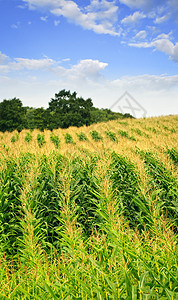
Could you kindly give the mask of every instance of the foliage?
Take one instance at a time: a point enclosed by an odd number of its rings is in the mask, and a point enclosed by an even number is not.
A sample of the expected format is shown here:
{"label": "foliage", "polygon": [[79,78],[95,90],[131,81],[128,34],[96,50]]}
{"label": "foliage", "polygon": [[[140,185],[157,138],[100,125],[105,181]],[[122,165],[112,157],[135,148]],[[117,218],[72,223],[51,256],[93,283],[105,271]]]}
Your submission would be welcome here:
{"label": "foliage", "polygon": [[11,139],[11,142],[14,143],[17,141],[18,141],[19,137],[19,135],[17,134],[15,135],[13,135]]}
{"label": "foliage", "polygon": [[92,139],[96,141],[102,141],[103,139],[103,137],[97,132],[99,131],[94,130],[90,132]]}
{"label": "foliage", "polygon": [[26,110],[22,105],[22,101],[21,103],[20,99],[14,98],[10,100],[2,100],[4,101],[0,103],[0,131],[4,132],[7,131],[11,131],[16,130],[20,131],[24,128],[26,128],[27,124],[26,118],[25,113],[26,115]]}
{"label": "foliage", "polygon": [[[29,152],[26,152],[27,144],[24,139],[29,131],[24,130],[19,135],[19,139],[14,146],[10,140],[12,133],[3,133],[0,142],[0,292],[0,299],[127,299],[177,299],[178,295],[177,280],[177,234],[176,230],[177,220],[177,175],[175,165],[177,152],[175,134],[170,131],[170,135],[166,136],[162,135],[158,140],[152,130],[149,134],[152,140],[138,134],[138,144],[131,140],[122,139],[122,143],[108,143],[108,138],[116,136],[111,134],[103,136],[103,143],[94,144],[88,140],[84,143],[77,142],[72,146],[65,143],[65,139],[61,139],[59,151],[50,146],[51,137],[65,134],[66,130],[59,130],[54,133],[44,131],[45,142],[49,141],[49,145],[42,150],[38,146],[36,139],[37,130],[30,133],[33,138],[30,142]],[[95,128],[100,136],[107,127],[107,132],[118,134],[118,130],[122,124],[116,121],[87,128],[82,128],[82,133],[87,134]],[[153,118],[146,120],[128,120],[128,135],[132,132],[130,128],[144,128],[145,124],[158,130]],[[172,128],[175,121],[174,117],[162,117],[160,123],[164,121],[168,128]],[[78,130],[73,128],[66,131],[72,137]]]}
{"label": "foliage", "polygon": [[109,109],[101,109],[93,107],[91,111],[91,121],[92,119],[91,123],[105,122],[110,120],[123,119],[124,117],[124,115],[123,114],[114,112]]}
{"label": "foliage", "polygon": [[66,133],[64,137],[65,139],[66,144],[70,144],[74,143],[72,136],[68,133]]}
{"label": "foliage", "polygon": [[154,155],[150,152],[146,152],[140,151],[141,154],[153,180],[151,180],[151,184],[153,189],[158,191],[157,196],[161,200],[160,204],[163,211],[165,215],[168,215],[170,219],[174,220],[175,224],[178,225],[178,214],[177,193],[178,186],[177,185],[177,181],[174,177],[169,170],[167,170],[163,163]]}
{"label": "foliage", "polygon": [[46,143],[44,134],[42,134],[38,133],[37,138],[38,145],[40,148]]}
{"label": "foliage", "polygon": [[57,149],[60,147],[60,140],[58,136],[53,134],[51,134],[50,137],[50,139]]}
{"label": "foliage", "polygon": [[31,136],[30,132],[27,132],[26,137],[25,135],[25,140],[28,144],[32,139],[32,134]]}
{"label": "foliage", "polygon": [[107,131],[105,132],[106,134],[110,139],[111,140],[115,142],[119,142],[118,141],[117,137],[115,133],[110,131]]}
{"label": "foliage", "polygon": [[81,133],[77,134],[79,141],[87,141],[88,140],[86,135],[82,132],[79,132]]}
{"label": "foliage", "polygon": [[83,125],[89,125],[91,124],[91,120],[90,111],[93,105],[92,101],[90,98],[85,100],[81,97],[77,97],[77,93],[75,92],[71,93],[70,91],[62,90],[59,93],[55,94],[55,98],[50,100],[49,104],[48,113],[49,111],[51,117],[50,122],[49,129],[61,127],[62,128],[67,128],[70,126],[75,126],[79,127]]}
{"label": "foliage", "polygon": [[11,100],[5,100],[0,103],[0,130],[1,132],[17,130],[20,131],[25,128],[33,130],[34,129],[38,129],[42,131],[45,129],[53,130],[59,128],[67,128],[71,126],[75,126],[79,127],[85,125],[89,126],[90,124],[112,120],[127,118],[134,118],[129,114],[124,115],[120,113],[113,112],[109,109],[101,109],[93,107],[92,100],[89,98],[85,100],[81,97],[78,97],[76,92],[71,93],[71,92],[64,89],[55,94],[55,97],[50,100],[49,104],[47,109],[43,108],[23,107],[20,99],[14,98]]}
{"label": "foliage", "polygon": [[178,166],[178,150],[177,150],[173,148],[172,149],[168,149],[167,152],[169,156],[173,161],[176,167]]}
{"label": "foliage", "polygon": [[43,130],[48,128],[49,126],[48,127],[49,118],[49,114],[47,110],[43,108],[29,108],[31,109],[27,109],[26,118],[27,116],[28,124],[28,128],[31,129],[35,129],[35,128],[40,130],[43,131]]}
{"label": "foliage", "polygon": [[131,140],[136,141],[136,139],[132,136],[129,135],[127,131],[119,130],[119,134],[123,137],[127,138]]}

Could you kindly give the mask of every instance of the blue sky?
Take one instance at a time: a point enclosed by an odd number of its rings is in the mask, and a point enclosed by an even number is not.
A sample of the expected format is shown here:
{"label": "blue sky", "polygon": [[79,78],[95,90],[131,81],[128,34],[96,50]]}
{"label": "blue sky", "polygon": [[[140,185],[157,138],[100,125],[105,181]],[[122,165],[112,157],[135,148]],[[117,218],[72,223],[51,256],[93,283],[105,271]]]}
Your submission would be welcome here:
{"label": "blue sky", "polygon": [[17,0],[0,0],[0,101],[15,97],[20,98],[24,105],[36,107],[47,107],[50,100],[60,89],[74,90],[81,96],[85,98],[91,97],[96,107],[108,108],[127,91],[147,110],[147,116],[154,116],[178,113],[178,0],[112,0]]}

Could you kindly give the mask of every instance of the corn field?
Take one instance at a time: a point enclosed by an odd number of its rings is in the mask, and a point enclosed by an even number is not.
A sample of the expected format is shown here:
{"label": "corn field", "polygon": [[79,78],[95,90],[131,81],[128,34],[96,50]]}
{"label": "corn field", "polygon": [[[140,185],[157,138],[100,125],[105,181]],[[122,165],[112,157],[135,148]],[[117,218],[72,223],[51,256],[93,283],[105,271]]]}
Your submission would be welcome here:
{"label": "corn field", "polygon": [[89,299],[107,300],[112,299],[172,299],[178,299],[177,237],[178,211],[177,167],[178,161],[177,116],[169,116],[144,119],[118,120],[95,124],[88,127],[61,129],[51,131],[25,130],[21,132],[0,133],[0,299]]}

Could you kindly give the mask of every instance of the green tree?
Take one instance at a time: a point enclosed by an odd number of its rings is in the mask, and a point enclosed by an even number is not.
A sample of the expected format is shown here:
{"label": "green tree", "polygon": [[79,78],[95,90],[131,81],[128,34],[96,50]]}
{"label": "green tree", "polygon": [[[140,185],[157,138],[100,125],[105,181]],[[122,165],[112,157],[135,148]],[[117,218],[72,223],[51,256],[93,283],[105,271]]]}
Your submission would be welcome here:
{"label": "green tree", "polygon": [[114,112],[109,109],[103,109],[103,108],[101,109],[93,107],[91,113],[91,115],[92,123],[105,122],[111,120],[122,119],[124,117],[122,113]]}
{"label": "green tree", "polygon": [[60,127],[63,128],[67,128],[70,126],[75,126],[79,127],[83,125],[90,125],[92,121],[91,120],[91,110],[93,106],[92,100],[89,97],[86,101],[81,97],[77,97],[77,92],[71,93],[72,92],[64,90],[62,90],[57,94],[55,94],[55,98],[50,100],[49,104],[49,108],[47,109],[50,114],[50,122],[49,129],[53,130],[52,129]]}
{"label": "green tree", "polygon": [[40,130],[43,131],[43,130],[48,128],[50,126],[48,125],[49,119],[49,111],[43,108],[31,108],[27,110],[27,114],[28,128],[31,129],[35,129],[35,128]]}
{"label": "green tree", "polygon": [[7,131],[12,131],[16,129],[19,131],[20,131],[25,128],[27,128],[26,112],[26,108],[24,107],[23,106],[21,100],[16,98],[14,98],[10,100],[2,100],[4,101],[0,103],[0,131],[4,132]]}

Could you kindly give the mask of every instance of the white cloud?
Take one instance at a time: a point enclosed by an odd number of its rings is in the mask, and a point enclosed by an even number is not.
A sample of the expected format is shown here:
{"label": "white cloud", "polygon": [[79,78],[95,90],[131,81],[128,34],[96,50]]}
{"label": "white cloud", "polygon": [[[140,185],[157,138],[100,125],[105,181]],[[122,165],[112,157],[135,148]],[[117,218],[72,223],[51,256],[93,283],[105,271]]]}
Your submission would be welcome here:
{"label": "white cloud", "polygon": [[57,26],[60,24],[60,20],[54,20],[54,25]]}
{"label": "white cloud", "polygon": [[[5,72],[8,68],[9,73],[5,76],[0,76],[0,99],[9,99],[15,97],[19,97],[25,105],[37,107],[47,107],[48,103],[55,93],[62,89],[69,89],[76,92],[85,98],[92,97],[95,106],[100,107],[109,107],[126,91],[132,94],[135,99],[148,111],[148,115],[155,115],[176,113],[178,93],[178,75],[171,76],[165,75],[154,75],[126,76],[110,80],[105,77],[103,72],[108,65],[106,62],[102,62],[98,60],[86,59],[68,67],[61,67],[58,62],[47,57],[42,59],[27,59],[21,58],[11,59],[0,52],[0,59],[1,63],[0,68]],[[15,78],[14,74],[13,70],[15,71]]]}
{"label": "white cloud", "polygon": [[[27,70],[31,71],[46,70],[47,73],[52,72],[50,73],[62,77],[60,78],[68,77],[72,78],[76,80],[84,79],[91,80],[98,80],[101,76],[100,72],[106,68],[108,64],[97,60],[88,59],[82,60],[78,63],[74,65],[69,68],[65,68],[61,66],[59,61],[56,61],[47,57],[40,59],[17,58],[10,61],[6,55],[0,52],[0,62],[3,62],[0,66],[0,73],[7,73],[13,71],[20,71]],[[65,62],[70,61],[70,58],[66,58],[61,60],[61,62]]]}
{"label": "white cloud", "polygon": [[61,60],[64,62],[70,61],[70,58],[66,58]]}
{"label": "white cloud", "polygon": [[137,11],[135,12],[131,15],[128,16],[121,20],[121,23],[127,25],[131,25],[136,23],[142,19],[146,17],[146,15],[141,12]]}
{"label": "white cloud", "polygon": [[130,46],[141,48],[149,48],[153,47],[162,52],[168,55],[169,55],[170,59],[176,62],[178,62],[178,43],[175,44],[175,45],[167,38],[157,38],[150,42],[133,43],[129,43],[129,47]]}
{"label": "white cloud", "polygon": [[80,60],[78,64],[74,65],[69,68],[66,68],[59,66],[51,69],[55,74],[61,78],[65,79],[70,80],[74,83],[78,82],[83,83],[87,81],[97,82],[98,81],[102,78],[102,76],[100,72],[106,68],[108,64],[97,60],[87,59],[83,60]]}
{"label": "white cloud", "polygon": [[172,31],[167,34],[163,33],[157,36],[156,39],[171,39],[172,33]]}
{"label": "white cloud", "polygon": [[8,58],[8,56],[7,56],[0,51],[0,65],[5,63]]}
{"label": "white cloud", "polygon": [[171,15],[167,14],[161,17],[157,17],[154,22],[154,23],[159,24],[160,24],[168,20],[170,16]]}
{"label": "white cloud", "polygon": [[168,90],[172,88],[177,88],[178,86],[178,75],[169,76],[167,75],[153,75],[143,74],[145,75],[133,76],[125,76],[118,80],[118,79],[113,81],[111,85],[117,86],[119,85],[125,88],[132,90],[133,88],[141,90],[147,90],[158,91],[156,90],[163,91]]}
{"label": "white cloud", "polygon": [[170,59],[176,62],[178,62],[178,43],[177,43],[174,45],[170,40],[166,39],[159,39],[153,42],[155,47],[160,51],[165,53],[166,54],[170,56]]}
{"label": "white cloud", "polygon": [[163,4],[164,4],[162,0],[119,0],[120,2],[120,3],[124,4],[129,7],[132,8],[140,9],[144,9],[148,11],[152,10],[153,8],[161,6]]}
{"label": "white cloud", "polygon": [[[40,106],[47,107],[48,103],[55,93],[62,89],[69,89],[72,91],[76,90],[78,94],[85,98],[91,97],[95,106],[97,107],[110,108],[125,91],[128,91],[148,112],[147,116],[162,115],[175,114],[177,111],[178,85],[178,75],[171,76],[165,75],[148,75],[148,74],[137,76],[127,76],[118,78],[112,81],[105,78],[102,78],[98,84],[93,76],[93,80],[88,80],[88,74],[83,71],[83,76],[77,77],[75,73],[76,68],[80,69],[83,63],[79,62],[78,66],[71,66],[70,71],[63,76],[59,74],[46,80],[38,77],[23,77],[23,79],[13,78],[15,77],[0,76],[0,83],[1,87],[0,94],[0,99],[9,99],[15,97],[19,97],[25,106],[42,107]],[[98,68],[103,67],[102,65]]]}
{"label": "white cloud", "polygon": [[36,60],[38,59],[31,59],[19,58],[15,58],[15,62],[13,62],[10,64],[10,68],[17,69],[25,69],[23,68],[30,70],[37,70],[50,67],[50,66],[54,64],[56,62],[53,60],[48,58],[42,59]]}
{"label": "white cloud", "polygon": [[135,39],[145,39],[147,35],[147,32],[145,30],[141,30],[143,31],[139,31],[135,36]]}
{"label": "white cloud", "polygon": [[41,21],[47,22],[48,16],[43,16],[39,18],[41,19]]}
{"label": "white cloud", "polygon": [[[15,70],[21,70],[25,69],[30,70],[35,70],[46,69],[52,66],[53,65],[57,64],[57,62],[53,60],[48,58],[40,59],[34,59],[20,58],[16,58],[12,61],[8,61],[6,64],[0,65],[0,71],[3,72],[7,72],[5,73]],[[0,60],[4,61],[7,60],[8,57],[3,54],[0,54]]]}
{"label": "white cloud", "polygon": [[12,24],[11,27],[13,29],[18,29],[20,26],[20,22],[15,23],[17,24]]}
{"label": "white cloud", "polygon": [[54,15],[59,17],[61,16],[65,17],[69,22],[74,23],[81,26],[85,29],[93,30],[95,33],[115,35],[115,36],[120,35],[120,30],[115,28],[115,24],[118,18],[117,14],[119,6],[115,5],[115,1],[100,0],[91,0],[91,4],[82,9],[75,2],[71,0],[22,0],[28,4],[30,9],[34,9],[45,8],[50,11]]}

